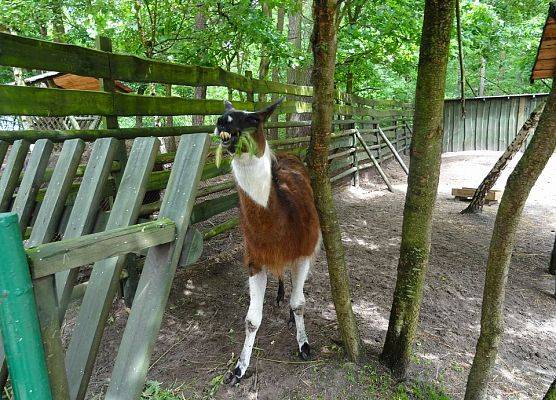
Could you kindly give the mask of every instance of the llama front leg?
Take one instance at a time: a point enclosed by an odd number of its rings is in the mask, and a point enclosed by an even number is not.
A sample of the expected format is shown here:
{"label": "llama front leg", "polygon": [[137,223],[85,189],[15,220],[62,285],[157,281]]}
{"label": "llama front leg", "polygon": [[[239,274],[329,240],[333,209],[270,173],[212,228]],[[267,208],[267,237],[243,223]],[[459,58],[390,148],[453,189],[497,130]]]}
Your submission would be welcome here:
{"label": "llama front leg", "polygon": [[297,268],[292,269],[292,289],[290,301],[290,313],[295,321],[296,329],[297,333],[296,336],[299,348],[299,354],[302,359],[305,360],[309,359],[310,353],[310,349],[304,323],[305,299],[303,288],[309,272],[310,266],[310,259],[306,259],[298,263]]}
{"label": "llama front leg", "polygon": [[252,351],[254,345],[256,334],[261,323],[262,319],[263,305],[267,281],[267,274],[264,269],[249,277],[250,304],[245,322],[245,339],[243,348],[239,359],[235,369],[226,379],[226,383],[234,384],[238,383],[245,373],[249,365]]}

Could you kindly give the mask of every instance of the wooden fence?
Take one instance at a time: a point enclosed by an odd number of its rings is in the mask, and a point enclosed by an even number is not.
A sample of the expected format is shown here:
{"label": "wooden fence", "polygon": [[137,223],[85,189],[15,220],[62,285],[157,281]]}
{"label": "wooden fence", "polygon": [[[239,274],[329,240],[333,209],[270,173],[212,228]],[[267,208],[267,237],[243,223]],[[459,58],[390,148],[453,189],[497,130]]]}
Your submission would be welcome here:
{"label": "wooden fence", "polygon": [[443,152],[450,152],[472,150],[504,150],[511,142],[523,124],[538,104],[546,99],[547,94],[527,94],[523,95],[514,95],[472,98],[465,101],[466,116],[462,119],[461,103],[459,99],[446,100],[444,111],[444,131]]}
{"label": "wooden fence", "polygon": [[[121,276],[127,276],[126,289],[132,296],[134,287],[138,287],[116,359],[106,399],[139,398],[176,267],[191,265],[201,254],[203,242],[237,225],[237,216],[222,218],[221,214],[237,207],[237,195],[230,174],[230,159],[224,159],[219,169],[215,165],[207,134],[213,132],[214,126],[184,126],[119,128],[118,116],[219,115],[223,110],[222,99],[198,100],[175,97],[156,97],[114,92],[113,80],[195,86],[221,86],[242,92],[247,101],[233,103],[240,109],[253,110],[267,104],[254,99],[268,94],[302,96],[300,101],[284,101],[277,113],[310,112],[312,88],[259,80],[215,68],[180,65],[112,53],[108,40],[100,38],[96,49],[47,42],[0,33],[0,66],[66,72],[101,78],[101,91],[86,91],[0,85],[0,116],[50,116],[99,115],[103,117],[103,128],[95,130],[0,130],[0,161],[6,166],[0,178],[0,212],[13,211],[17,213],[21,231],[28,240],[25,252],[37,306],[37,319],[40,324],[51,393],[32,394],[34,399],[81,399],[85,397],[111,303],[116,295]],[[392,157],[391,145],[403,153],[409,148],[412,111],[410,105],[389,101],[377,101],[336,92],[336,117],[329,158],[331,180],[358,179],[360,171],[374,167],[373,158],[380,162]],[[93,264],[89,281],[78,286],[85,290],[67,351],[60,345],[60,324],[74,292],[79,267]],[[309,138],[302,136],[270,141],[272,149],[304,155]],[[19,342],[9,335],[6,348],[12,381],[20,360],[28,360],[25,350],[13,353]],[[177,153],[160,153],[158,137],[180,136]],[[270,122],[266,127],[285,129],[310,126],[311,121]],[[30,379],[18,375],[19,399],[24,398]],[[213,218],[225,219],[209,229],[200,231],[195,225]],[[0,279],[0,290],[10,294],[9,281]],[[54,142],[64,143],[58,155],[53,154]],[[90,155],[81,161],[86,146],[91,149]],[[0,377],[5,380],[7,374],[5,362]],[[56,161],[54,169],[48,169],[49,161]],[[6,359],[0,350],[0,364]]]}

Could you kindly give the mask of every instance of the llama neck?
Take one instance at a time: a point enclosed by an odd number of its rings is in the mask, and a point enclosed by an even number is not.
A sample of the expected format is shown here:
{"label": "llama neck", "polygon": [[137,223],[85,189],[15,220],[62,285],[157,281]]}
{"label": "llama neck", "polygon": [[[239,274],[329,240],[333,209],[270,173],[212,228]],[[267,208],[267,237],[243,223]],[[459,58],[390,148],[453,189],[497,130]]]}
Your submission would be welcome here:
{"label": "llama neck", "polygon": [[239,156],[234,157],[231,164],[234,177],[238,186],[255,202],[263,207],[267,207],[272,183],[272,175],[271,168],[273,155],[266,141],[265,146],[261,156],[259,157],[248,153],[244,153]]}

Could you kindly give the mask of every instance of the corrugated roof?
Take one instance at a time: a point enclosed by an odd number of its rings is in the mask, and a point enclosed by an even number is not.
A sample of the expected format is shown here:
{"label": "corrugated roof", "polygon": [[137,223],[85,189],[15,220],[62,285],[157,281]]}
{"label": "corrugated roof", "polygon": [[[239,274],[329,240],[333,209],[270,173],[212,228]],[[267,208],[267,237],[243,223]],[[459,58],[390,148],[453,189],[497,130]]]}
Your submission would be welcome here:
{"label": "corrugated roof", "polygon": [[532,70],[530,81],[532,82],[537,79],[551,78],[556,77],[556,2],[550,2],[549,11],[539,46],[534,66]]}

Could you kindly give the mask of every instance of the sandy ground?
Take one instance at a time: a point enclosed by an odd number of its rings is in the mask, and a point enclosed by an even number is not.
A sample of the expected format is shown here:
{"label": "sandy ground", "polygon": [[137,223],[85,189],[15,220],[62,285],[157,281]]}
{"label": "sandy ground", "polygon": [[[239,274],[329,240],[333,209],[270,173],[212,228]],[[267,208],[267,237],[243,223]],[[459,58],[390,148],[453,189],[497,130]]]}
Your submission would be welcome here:
{"label": "sandy ground", "polygon": [[[374,173],[362,180],[360,188],[347,186],[337,190],[335,197],[341,224],[353,291],[353,303],[367,355],[362,367],[347,363],[341,349],[336,343],[337,329],[325,261],[322,254],[318,257],[306,286],[307,307],[306,324],[313,352],[311,363],[300,363],[295,354],[295,333],[287,328],[288,307],[274,305],[277,282],[270,278],[265,305],[265,312],[252,362],[253,376],[234,389],[220,384],[231,358],[240,352],[243,339],[243,322],[248,304],[247,277],[241,266],[239,248],[241,241],[237,230],[208,243],[202,259],[194,268],[180,271],[175,280],[149,373],[149,379],[162,382],[169,387],[179,387],[185,398],[332,399],[389,398],[396,386],[377,361],[385,336],[395,279],[400,239],[403,205],[406,187],[405,176],[397,164],[390,160],[385,169],[395,185],[395,193],[389,193]],[[480,307],[489,240],[498,205],[488,206],[481,215],[459,215],[465,205],[450,196],[451,187],[477,186],[501,153],[494,152],[467,152],[444,155],[434,222],[433,244],[411,374],[412,379],[432,382],[453,399],[462,399],[479,329]],[[506,329],[490,393],[492,399],[540,399],[556,375],[556,301],[552,295],[555,279],[546,273],[556,228],[556,157],[553,157],[532,192],[521,222],[508,283],[506,306]],[[120,301],[113,308],[96,365],[89,398],[98,398],[106,387],[127,314]],[[67,335],[74,321],[75,306],[64,329]],[[514,161],[497,185],[502,188]],[[286,285],[286,301],[290,288]]]}

